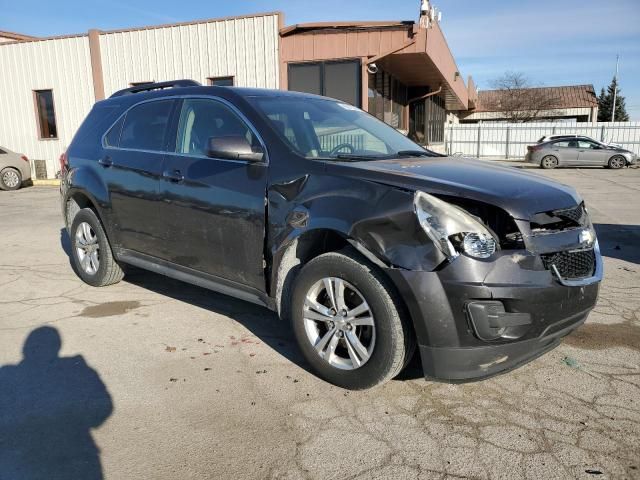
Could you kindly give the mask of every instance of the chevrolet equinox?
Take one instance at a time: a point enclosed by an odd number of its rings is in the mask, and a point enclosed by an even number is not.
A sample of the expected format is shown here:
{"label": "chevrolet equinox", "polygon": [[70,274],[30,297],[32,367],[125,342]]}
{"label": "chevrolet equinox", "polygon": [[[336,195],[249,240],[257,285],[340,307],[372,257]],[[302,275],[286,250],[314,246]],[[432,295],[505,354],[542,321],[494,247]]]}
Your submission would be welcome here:
{"label": "chevrolet equinox", "polygon": [[121,281],[126,263],[267,307],[290,322],[300,350],[314,371],[323,379],[349,389],[365,389],[393,378],[404,368],[418,347],[425,377],[451,381],[478,379],[512,369],[559,345],[561,339],[583,323],[596,302],[603,263],[595,233],[584,203],[574,189],[540,176],[472,159],[447,157],[422,148],[391,127],[350,104],[313,95],[272,90],[201,86],[195,81],[185,80],[127,88],[95,104],[60,161],[62,169],[61,196],[63,214],[71,240],[72,264],[82,280],[97,288]]}

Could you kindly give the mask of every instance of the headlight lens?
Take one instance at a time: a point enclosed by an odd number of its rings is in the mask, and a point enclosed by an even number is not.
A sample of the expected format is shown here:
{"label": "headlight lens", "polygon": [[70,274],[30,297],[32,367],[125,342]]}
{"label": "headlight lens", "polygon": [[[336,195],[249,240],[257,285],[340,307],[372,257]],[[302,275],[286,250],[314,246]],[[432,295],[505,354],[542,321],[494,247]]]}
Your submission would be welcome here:
{"label": "headlight lens", "polygon": [[418,191],[414,197],[414,209],[420,224],[426,233],[447,257],[454,258],[462,252],[476,258],[488,258],[496,251],[497,247],[495,238],[483,224],[461,209],[424,192]]}

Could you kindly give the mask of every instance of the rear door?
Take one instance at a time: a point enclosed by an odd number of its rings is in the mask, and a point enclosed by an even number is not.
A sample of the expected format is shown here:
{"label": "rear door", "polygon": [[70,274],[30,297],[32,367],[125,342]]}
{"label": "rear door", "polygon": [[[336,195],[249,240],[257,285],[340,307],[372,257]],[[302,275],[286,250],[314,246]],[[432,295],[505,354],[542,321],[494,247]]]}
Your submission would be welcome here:
{"label": "rear door", "polygon": [[165,257],[163,240],[164,226],[160,193],[160,178],[163,172],[164,152],[166,148],[168,125],[176,101],[171,99],[161,99],[141,103],[131,108],[107,133],[104,138],[104,157],[99,160],[107,180],[117,235],[121,247],[157,257]]}
{"label": "rear door", "polygon": [[559,161],[560,165],[576,165],[578,158],[578,146],[576,140],[571,140],[563,139],[565,140],[560,140],[553,143],[552,146],[553,155],[557,156]]}
{"label": "rear door", "polygon": [[594,165],[602,166],[606,164],[608,159],[608,152],[595,142],[587,140],[578,140],[579,154],[578,163],[585,166]]}
{"label": "rear door", "polygon": [[268,170],[266,160],[260,163],[207,157],[208,138],[219,136],[244,136],[252,145],[261,143],[256,132],[236,108],[224,100],[209,98],[184,98],[180,105],[180,113],[173,149],[175,153],[166,156],[165,177],[161,183],[161,194],[166,202],[164,219],[170,259],[175,264],[263,290],[265,286],[263,255],[264,251],[266,186]]}

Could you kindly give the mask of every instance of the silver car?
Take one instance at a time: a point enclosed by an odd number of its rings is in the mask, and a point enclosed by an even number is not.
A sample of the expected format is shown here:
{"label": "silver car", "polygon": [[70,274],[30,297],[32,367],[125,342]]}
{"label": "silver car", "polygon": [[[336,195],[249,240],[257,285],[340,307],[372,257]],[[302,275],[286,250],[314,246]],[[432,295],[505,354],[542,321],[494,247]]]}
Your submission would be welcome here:
{"label": "silver car", "polygon": [[547,169],[555,168],[559,166],[604,166],[614,169],[618,169],[635,163],[638,155],[624,149],[603,144],[591,139],[581,138],[563,138],[528,146],[525,161],[537,164],[542,168]]}
{"label": "silver car", "polygon": [[5,190],[16,190],[20,188],[24,182],[31,179],[31,167],[28,158],[24,155],[13,152],[5,147],[0,147],[0,189]]}

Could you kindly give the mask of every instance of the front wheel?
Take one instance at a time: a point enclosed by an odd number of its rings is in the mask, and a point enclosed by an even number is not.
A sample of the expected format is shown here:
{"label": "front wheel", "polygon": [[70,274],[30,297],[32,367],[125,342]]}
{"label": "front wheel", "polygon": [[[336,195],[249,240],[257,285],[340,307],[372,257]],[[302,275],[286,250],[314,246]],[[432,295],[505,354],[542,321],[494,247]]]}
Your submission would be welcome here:
{"label": "front wheel", "polygon": [[357,390],[369,388],[387,381],[398,374],[413,354],[415,347],[415,340],[401,303],[389,281],[373,266],[350,250],[320,255],[304,266],[297,278],[293,289],[291,315],[295,336],[305,358],[320,377],[340,387]]}
{"label": "front wheel", "polygon": [[626,164],[626,159],[622,156],[617,155],[611,158],[608,163],[608,167],[612,169],[618,169],[623,168]]}

